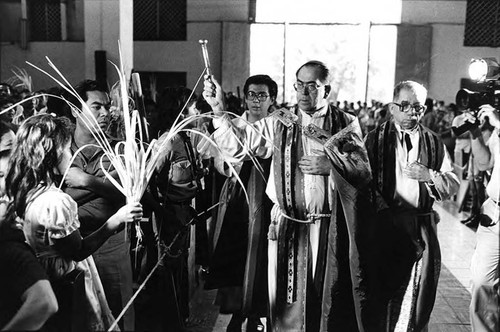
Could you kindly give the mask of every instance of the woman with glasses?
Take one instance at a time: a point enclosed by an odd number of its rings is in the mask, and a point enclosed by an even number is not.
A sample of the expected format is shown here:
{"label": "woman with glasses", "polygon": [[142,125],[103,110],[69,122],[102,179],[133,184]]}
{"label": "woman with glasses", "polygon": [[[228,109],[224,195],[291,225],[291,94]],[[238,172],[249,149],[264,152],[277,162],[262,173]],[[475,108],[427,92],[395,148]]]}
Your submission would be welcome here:
{"label": "woman with glasses", "polygon": [[378,287],[383,305],[379,306],[381,321],[381,330],[425,331],[434,305],[440,268],[440,250],[436,232],[437,214],[432,208],[434,202],[448,199],[457,191],[459,183],[446,148],[437,135],[418,123],[426,109],[425,104],[427,91],[421,84],[411,81],[405,81],[395,85],[393,101],[388,105],[392,118],[368,134],[365,141],[372,170],[373,188],[382,196],[384,208],[379,208],[376,223],[376,235],[378,246],[373,250],[379,250],[380,256],[377,262],[379,275],[375,283]]}
{"label": "woman with glasses", "polygon": [[[226,331],[241,331],[243,322],[248,318],[247,331],[263,331],[264,327],[259,318],[267,316],[267,232],[270,222],[271,202],[265,194],[265,180],[269,177],[270,160],[255,158],[236,165],[238,176],[244,186],[243,189],[236,176],[228,175],[228,170],[218,167],[219,172],[228,176],[221,193],[220,199],[222,203],[219,208],[214,237],[214,252],[209,267],[209,272],[205,288],[210,289],[218,288],[218,292],[216,301],[220,306],[221,313],[232,313],[232,317]],[[250,126],[255,122],[268,116],[274,104],[277,94],[277,85],[268,75],[256,75],[248,78],[244,84],[245,103],[247,109],[240,119],[234,121],[235,125],[241,127]],[[249,197],[247,202],[246,193]]]}

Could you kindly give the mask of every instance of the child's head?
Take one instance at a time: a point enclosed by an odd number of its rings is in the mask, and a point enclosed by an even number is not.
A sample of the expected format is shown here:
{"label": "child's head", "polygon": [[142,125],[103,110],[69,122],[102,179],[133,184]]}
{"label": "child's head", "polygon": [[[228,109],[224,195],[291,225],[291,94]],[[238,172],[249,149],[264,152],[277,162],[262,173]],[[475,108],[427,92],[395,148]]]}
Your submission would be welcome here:
{"label": "child's head", "polygon": [[73,132],[73,126],[70,120],[64,117],[58,117],[48,114],[42,114],[33,116],[25,120],[18,130],[16,137],[15,147],[12,152],[10,160],[10,167],[6,179],[6,186],[7,194],[14,199],[14,203],[19,216],[23,215],[26,202],[26,197],[29,191],[35,188],[39,185],[49,185],[53,183],[60,172],[59,168],[65,152],[69,147]]}

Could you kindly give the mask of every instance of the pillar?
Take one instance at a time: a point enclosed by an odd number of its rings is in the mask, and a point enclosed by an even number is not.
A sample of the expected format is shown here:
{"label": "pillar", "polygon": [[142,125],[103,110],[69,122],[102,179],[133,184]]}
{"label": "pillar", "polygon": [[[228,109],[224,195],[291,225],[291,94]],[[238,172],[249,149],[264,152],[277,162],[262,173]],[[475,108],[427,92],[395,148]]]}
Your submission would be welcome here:
{"label": "pillar", "polygon": [[[119,66],[120,59],[118,43],[120,41],[123,64],[127,78],[130,78],[130,73],[133,66],[133,0],[86,0],[84,4],[85,47],[85,73],[87,79],[95,79],[95,51],[105,51],[107,60],[112,62]],[[114,67],[108,62],[106,66],[107,80],[111,87],[118,79],[118,75]]]}

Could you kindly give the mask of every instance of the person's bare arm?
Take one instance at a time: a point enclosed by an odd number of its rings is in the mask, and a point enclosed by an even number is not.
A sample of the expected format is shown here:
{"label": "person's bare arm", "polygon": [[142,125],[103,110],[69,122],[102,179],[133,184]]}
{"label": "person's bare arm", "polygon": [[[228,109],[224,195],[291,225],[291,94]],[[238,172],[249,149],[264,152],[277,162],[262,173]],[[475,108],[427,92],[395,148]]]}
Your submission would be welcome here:
{"label": "person's bare arm", "polygon": [[2,331],[14,330],[19,331],[32,331],[39,330],[52,315],[58,311],[58,304],[56,298],[49,281],[47,280],[39,280],[24,292],[21,298],[22,304],[20,308],[14,316],[2,329]]}
{"label": "person's bare arm", "polygon": [[[109,199],[115,202],[124,202],[124,196],[107,178],[99,177],[89,174],[77,167],[71,167],[68,172],[66,176],[64,181],[67,186],[75,188],[86,189]],[[117,177],[116,172],[109,172],[118,181]]]}

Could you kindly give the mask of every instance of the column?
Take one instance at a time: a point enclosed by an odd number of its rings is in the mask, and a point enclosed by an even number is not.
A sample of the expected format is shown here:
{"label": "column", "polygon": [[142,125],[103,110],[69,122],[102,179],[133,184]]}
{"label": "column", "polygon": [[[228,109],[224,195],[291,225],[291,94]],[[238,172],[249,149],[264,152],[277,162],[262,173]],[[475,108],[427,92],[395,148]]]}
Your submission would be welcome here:
{"label": "column", "polygon": [[[86,78],[91,79],[95,79],[95,51],[104,50],[106,53],[107,60],[112,62],[119,66],[120,60],[118,42],[120,42],[122,55],[123,64],[128,78],[133,67],[133,0],[86,0],[84,4],[85,46],[85,70]],[[108,84],[113,85],[118,79],[118,75],[114,67],[108,61],[106,65],[107,78]]]}

